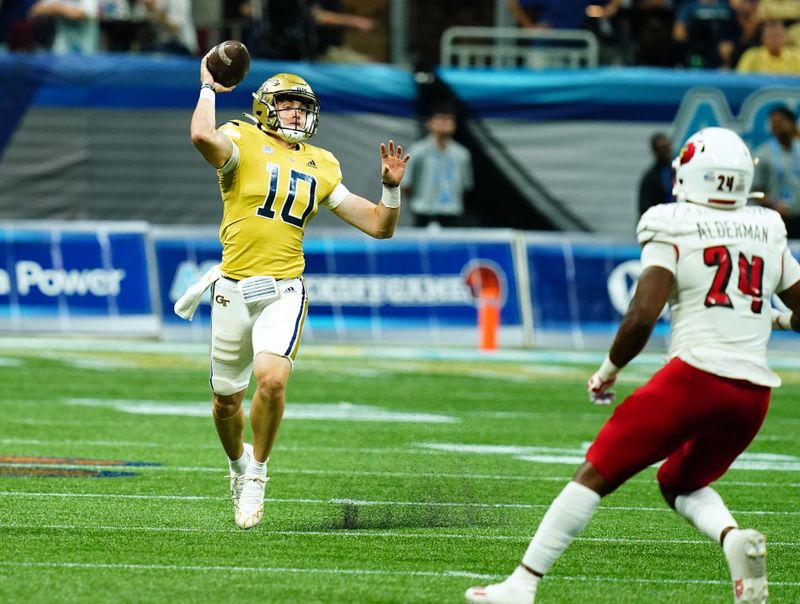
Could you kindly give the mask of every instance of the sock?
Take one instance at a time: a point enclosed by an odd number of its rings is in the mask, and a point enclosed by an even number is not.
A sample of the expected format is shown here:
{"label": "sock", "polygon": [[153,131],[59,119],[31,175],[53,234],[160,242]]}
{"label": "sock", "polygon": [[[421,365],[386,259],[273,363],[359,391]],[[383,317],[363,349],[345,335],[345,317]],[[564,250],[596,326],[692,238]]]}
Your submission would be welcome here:
{"label": "sock", "polygon": [[258,462],[253,456],[250,460],[247,466],[246,474],[250,475],[261,476],[266,476],[266,472],[268,459],[263,462]]}
{"label": "sock", "polygon": [[541,577],[533,574],[521,566],[518,566],[507,579],[507,581],[513,582],[525,587],[529,590],[531,590],[535,593],[536,588]]}
{"label": "sock", "polygon": [[242,455],[239,459],[235,460],[229,460],[229,465],[231,470],[237,474],[244,474],[247,468],[250,458],[245,450]]}
{"label": "sock", "polygon": [[721,543],[720,539],[723,529],[730,527],[738,528],[738,524],[729,511],[719,494],[710,487],[706,487],[684,495],[680,495],[675,498],[675,510],[685,518],[701,532],[717,543]]}
{"label": "sock", "polygon": [[600,501],[600,494],[572,480],[554,500],[542,520],[522,560],[527,567],[541,574],[548,572],[554,562],[569,545],[576,535],[587,525]]}

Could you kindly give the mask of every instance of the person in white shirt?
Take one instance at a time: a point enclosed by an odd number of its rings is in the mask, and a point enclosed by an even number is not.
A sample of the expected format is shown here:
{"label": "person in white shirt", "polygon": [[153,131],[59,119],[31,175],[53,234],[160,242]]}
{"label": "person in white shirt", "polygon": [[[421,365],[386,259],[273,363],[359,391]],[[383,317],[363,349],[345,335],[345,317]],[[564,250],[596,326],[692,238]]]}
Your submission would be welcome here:
{"label": "person in white shirt", "polygon": [[96,53],[99,49],[99,25],[98,21],[99,7],[98,0],[40,0],[28,11],[28,18],[32,20],[52,18],[55,24],[55,36],[53,40],[51,49],[54,54],[87,54]]}
{"label": "person in white shirt", "polygon": [[472,160],[468,149],[453,139],[456,129],[456,118],[455,109],[446,104],[439,104],[433,107],[426,123],[428,136],[412,145],[408,152],[412,157],[407,168],[407,177],[404,192],[411,199],[410,203],[414,218],[414,226],[425,227],[434,224],[443,227],[462,226],[465,209],[465,195],[474,187]]}
{"label": "person in white shirt", "polygon": [[196,30],[192,10],[192,4],[190,0],[137,0],[135,14],[149,22],[151,26],[150,35],[143,40],[141,51],[146,52],[159,52],[168,54],[197,55],[199,50]]}
{"label": "person in white shirt", "polygon": [[[517,569],[502,583],[466,590],[467,601],[497,604],[532,604],[539,581],[591,518],[601,499],[642,470],[664,459],[657,476],[665,501],[710,539],[721,545],[730,568],[735,603],[759,603],[767,601],[766,546],[764,535],[754,529],[741,529],[717,492],[708,485],[721,477],[757,434],[767,412],[771,389],[780,385],[780,379],[767,367],[766,346],[772,329],[800,331],[800,265],[787,248],[786,230],[779,213],[769,208],[746,205],[753,179],[754,161],[741,137],[724,128],[707,128],[691,136],[673,163],[676,170],[675,192],[679,203],[655,205],[643,215],[637,227],[644,271],[605,361],[588,382],[590,401],[608,405],[614,397],[611,388],[619,371],[643,349],[666,302],[672,311],[671,343],[668,363],[617,407],[586,453],[586,461],[548,509]],[[782,312],[771,310],[770,298],[776,293],[790,310]]]}

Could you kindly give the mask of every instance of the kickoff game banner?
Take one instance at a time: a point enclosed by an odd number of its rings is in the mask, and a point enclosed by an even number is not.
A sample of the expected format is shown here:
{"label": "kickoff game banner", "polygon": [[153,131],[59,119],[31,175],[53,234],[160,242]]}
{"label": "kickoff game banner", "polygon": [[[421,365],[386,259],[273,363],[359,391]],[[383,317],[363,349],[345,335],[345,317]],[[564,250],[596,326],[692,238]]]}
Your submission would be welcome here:
{"label": "kickoff game banner", "polygon": [[143,223],[84,223],[79,226],[68,223],[31,223],[19,222],[0,225],[0,242],[3,252],[0,262],[0,329],[21,332],[37,331],[158,335],[160,328],[150,278],[152,266],[148,258],[147,225]]}
{"label": "kickoff game banner", "polygon": [[[392,240],[376,241],[360,234],[321,229],[306,237],[304,243],[306,266],[304,277],[310,306],[305,335],[315,339],[379,339],[384,331],[404,332],[421,341],[441,341],[436,332],[448,332],[440,339],[446,341],[461,329],[463,336],[474,342],[478,305],[487,298],[500,307],[501,343],[518,344],[522,342],[522,314],[515,271],[514,236],[511,231],[465,231],[436,233],[400,229]],[[155,227],[152,232],[157,263],[163,326],[168,330],[189,328],[197,330],[209,324],[211,296],[207,293],[192,322],[188,324],[172,312],[174,301],[220,259],[221,249],[215,231]]]}
{"label": "kickoff game banner", "polygon": [[[496,304],[500,312],[499,346],[561,345],[576,348],[607,346],[627,308],[641,271],[638,245],[585,234],[537,234],[506,231],[400,229],[392,240],[377,241],[355,232],[319,229],[305,239],[306,283],[310,304],[305,338],[323,341],[399,341],[435,344],[476,344],[478,308],[482,303]],[[143,223],[15,223],[0,225],[0,332],[114,333],[200,340],[207,338],[210,319],[209,294],[190,323],[173,313],[174,301],[220,259],[221,251],[216,228],[180,227],[151,227]],[[669,327],[667,310],[655,333],[662,337]],[[791,250],[800,257],[800,247],[794,245]]]}

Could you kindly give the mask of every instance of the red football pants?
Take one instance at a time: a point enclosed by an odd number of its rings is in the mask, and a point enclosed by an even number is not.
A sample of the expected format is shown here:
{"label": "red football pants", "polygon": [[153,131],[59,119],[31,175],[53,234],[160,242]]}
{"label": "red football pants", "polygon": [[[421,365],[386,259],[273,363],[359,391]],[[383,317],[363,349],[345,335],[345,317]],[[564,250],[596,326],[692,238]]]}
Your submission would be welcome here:
{"label": "red football pants", "polygon": [[658,481],[673,492],[686,493],[706,486],[723,475],[736,458],[755,437],[767,412],[770,396],[770,388],[753,384],[747,381],[724,378],[695,368],[675,357],[644,385],[636,390],[620,404],[600,431],[585,457],[606,480],[617,486],[645,468],[666,458],[658,473]]}

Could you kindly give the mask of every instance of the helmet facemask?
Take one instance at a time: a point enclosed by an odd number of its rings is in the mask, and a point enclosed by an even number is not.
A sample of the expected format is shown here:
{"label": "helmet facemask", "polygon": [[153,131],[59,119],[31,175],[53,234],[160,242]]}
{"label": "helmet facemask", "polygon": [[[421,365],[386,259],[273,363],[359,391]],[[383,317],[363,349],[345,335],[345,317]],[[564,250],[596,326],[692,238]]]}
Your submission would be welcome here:
{"label": "helmet facemask", "polygon": [[686,201],[723,209],[733,209],[747,205],[754,176],[754,162],[749,150],[743,140],[735,133],[727,129],[714,127],[701,130],[690,137],[673,163],[675,178],[673,192],[678,201]]}
{"label": "helmet facemask", "polygon": [[[263,127],[287,142],[296,143],[312,137],[316,132],[318,124],[319,102],[311,89],[303,79],[291,74],[279,74],[264,82],[253,95],[253,114]],[[298,108],[278,110],[278,102],[287,99],[300,101],[305,112],[305,124],[301,127],[295,127],[289,124],[289,117],[281,118],[281,113],[294,111]]]}

